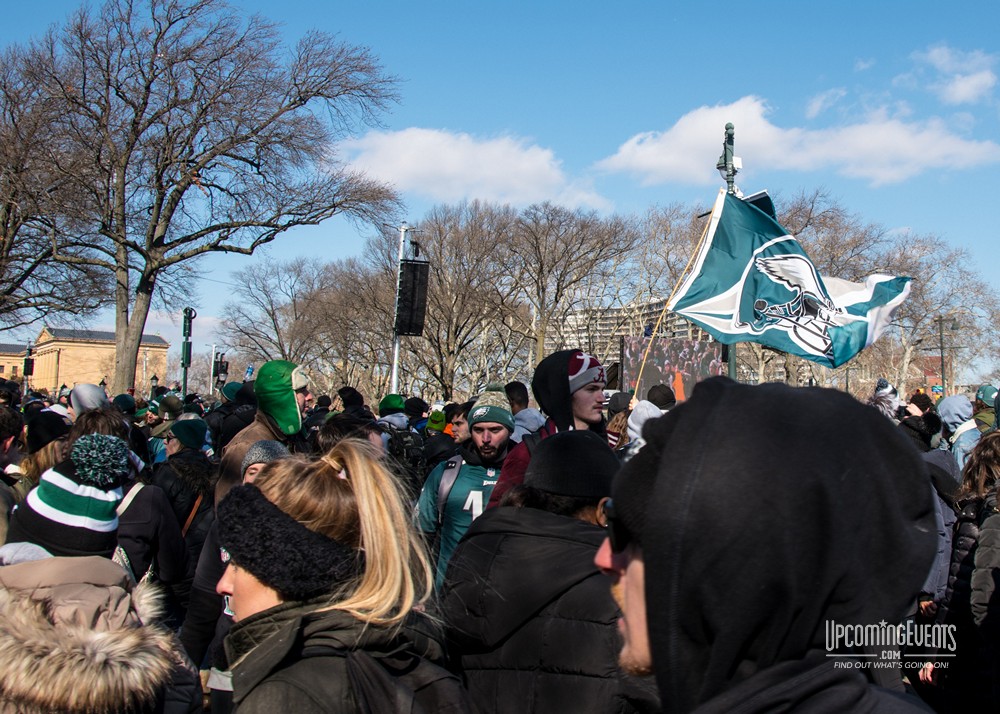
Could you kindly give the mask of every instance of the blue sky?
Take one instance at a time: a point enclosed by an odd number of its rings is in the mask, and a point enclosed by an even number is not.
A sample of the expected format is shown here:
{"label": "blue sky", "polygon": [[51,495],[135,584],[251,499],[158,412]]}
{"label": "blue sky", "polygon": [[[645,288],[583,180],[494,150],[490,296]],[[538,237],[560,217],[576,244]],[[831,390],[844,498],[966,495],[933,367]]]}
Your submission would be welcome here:
{"label": "blue sky", "polygon": [[[342,157],[396,186],[406,202],[408,221],[417,222],[432,205],[476,198],[522,205],[545,200],[607,212],[640,213],[653,204],[711,202],[721,181],[715,169],[726,121],[736,125],[736,151],[745,165],[736,183],[747,193],[765,188],[780,196],[823,187],[851,211],[895,230],[934,234],[970,251],[974,265],[999,290],[996,223],[984,214],[994,206],[1000,162],[1000,39],[1000,4],[994,0],[943,5],[917,0],[872,2],[590,2],[327,2],[246,0],[232,5],[280,21],[291,41],[312,27],[338,34],[345,41],[369,46],[400,81],[401,102],[384,118],[385,126],[343,144]],[[303,255],[334,259],[359,253],[366,233],[338,220],[281,238],[269,252],[277,260]],[[5,1],[0,44],[23,40],[64,19],[78,3],[65,0]],[[211,328],[229,289],[221,283],[201,282],[195,335],[211,345]],[[219,281],[251,259],[230,256],[207,259],[201,266]],[[164,316],[154,315],[147,327],[178,343],[180,329]],[[94,326],[111,326],[110,316],[100,315]]]}

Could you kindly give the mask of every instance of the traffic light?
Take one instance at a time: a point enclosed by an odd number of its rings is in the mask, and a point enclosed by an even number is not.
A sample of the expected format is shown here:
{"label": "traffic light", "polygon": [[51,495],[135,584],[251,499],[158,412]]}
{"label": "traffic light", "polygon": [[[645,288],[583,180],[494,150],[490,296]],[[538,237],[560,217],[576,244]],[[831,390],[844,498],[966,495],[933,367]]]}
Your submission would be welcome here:
{"label": "traffic light", "polygon": [[221,352],[216,355],[215,362],[213,363],[212,374],[214,380],[219,388],[224,385],[228,378],[228,373],[229,365],[228,361],[224,359],[225,353]]}

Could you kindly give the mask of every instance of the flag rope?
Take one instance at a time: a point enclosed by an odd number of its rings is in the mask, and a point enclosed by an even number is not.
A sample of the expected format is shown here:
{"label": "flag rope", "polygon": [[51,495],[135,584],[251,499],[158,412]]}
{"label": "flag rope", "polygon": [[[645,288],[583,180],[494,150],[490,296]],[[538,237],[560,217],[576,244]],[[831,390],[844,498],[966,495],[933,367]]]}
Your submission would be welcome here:
{"label": "flag rope", "polygon": [[[660,315],[655,324],[650,338],[644,352],[636,382],[636,389],[638,389],[649,353],[653,343],[653,339],[658,331],[669,305],[679,288],[683,283],[691,267],[693,262],[700,252],[711,223],[711,218],[706,223],[698,242],[678,280],[666,301]],[[630,406],[634,409],[636,399],[634,394]]]}

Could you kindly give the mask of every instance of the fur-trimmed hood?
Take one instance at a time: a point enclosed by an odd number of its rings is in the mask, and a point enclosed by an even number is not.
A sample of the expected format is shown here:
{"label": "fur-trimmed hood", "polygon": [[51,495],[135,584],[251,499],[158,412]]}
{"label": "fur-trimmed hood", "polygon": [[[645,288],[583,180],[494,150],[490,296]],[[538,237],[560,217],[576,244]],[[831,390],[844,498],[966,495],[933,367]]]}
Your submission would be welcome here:
{"label": "fur-trimmed hood", "polygon": [[0,567],[0,682],[0,712],[95,712],[140,711],[152,702],[169,679],[176,657],[169,632],[150,624],[159,614],[159,599],[152,586],[134,587],[121,567],[102,557],[54,557]]}

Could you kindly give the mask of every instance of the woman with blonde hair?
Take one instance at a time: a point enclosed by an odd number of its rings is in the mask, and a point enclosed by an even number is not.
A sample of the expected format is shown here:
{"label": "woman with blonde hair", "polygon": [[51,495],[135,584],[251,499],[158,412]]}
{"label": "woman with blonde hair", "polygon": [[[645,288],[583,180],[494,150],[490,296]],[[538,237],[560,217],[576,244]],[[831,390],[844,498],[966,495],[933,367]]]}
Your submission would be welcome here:
{"label": "woman with blonde hair", "polygon": [[241,714],[278,711],[315,712],[375,711],[407,700],[416,712],[468,712],[458,679],[431,661],[444,655],[434,640],[416,630],[430,621],[414,611],[428,598],[434,577],[421,540],[411,527],[397,480],[384,466],[372,444],[347,438],[316,462],[296,456],[268,464],[252,483],[233,488],[218,507],[219,538],[229,563],[217,590],[227,598],[235,623],[224,644],[233,675],[234,701]]}

